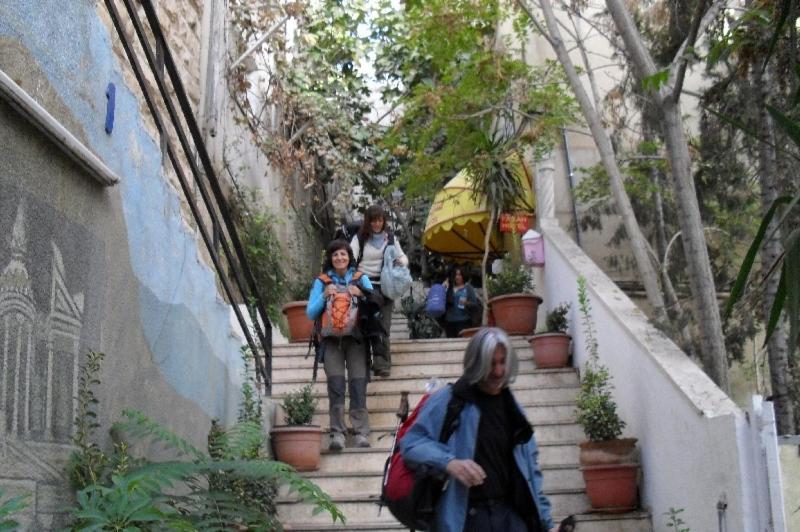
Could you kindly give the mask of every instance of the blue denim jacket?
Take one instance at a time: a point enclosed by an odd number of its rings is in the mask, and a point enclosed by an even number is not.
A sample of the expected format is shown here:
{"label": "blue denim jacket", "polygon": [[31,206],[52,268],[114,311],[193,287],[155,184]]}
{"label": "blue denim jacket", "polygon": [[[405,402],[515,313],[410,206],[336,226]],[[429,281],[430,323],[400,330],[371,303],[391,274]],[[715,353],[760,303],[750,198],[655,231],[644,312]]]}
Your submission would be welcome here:
{"label": "blue denim jacket", "polygon": [[[438,442],[448,402],[452,394],[452,387],[448,386],[432,395],[425,404],[417,420],[400,442],[400,449],[404,460],[411,463],[428,465],[438,470],[444,471],[448,462],[453,459],[470,459],[474,458],[480,414],[479,408],[473,403],[466,403],[460,415],[459,426],[446,444]],[[532,498],[536,505],[543,530],[550,530],[553,526],[549,501],[543,492],[542,485],[543,479],[538,464],[538,449],[534,435],[526,443],[516,445],[513,450],[515,461],[530,489]],[[435,519],[430,530],[437,532],[461,532],[465,526],[468,502],[468,488],[452,477],[437,505]]]}
{"label": "blue denim jacket", "polygon": [[[312,320],[316,320],[321,314],[325,307],[324,289],[325,287],[323,282],[317,278],[314,282],[310,291],[306,311],[307,317]],[[345,273],[344,278],[338,276],[333,269],[326,272],[334,284],[347,286],[350,282],[355,274],[355,268],[351,267]],[[370,291],[374,288],[367,275],[362,275],[357,283],[363,288]]]}

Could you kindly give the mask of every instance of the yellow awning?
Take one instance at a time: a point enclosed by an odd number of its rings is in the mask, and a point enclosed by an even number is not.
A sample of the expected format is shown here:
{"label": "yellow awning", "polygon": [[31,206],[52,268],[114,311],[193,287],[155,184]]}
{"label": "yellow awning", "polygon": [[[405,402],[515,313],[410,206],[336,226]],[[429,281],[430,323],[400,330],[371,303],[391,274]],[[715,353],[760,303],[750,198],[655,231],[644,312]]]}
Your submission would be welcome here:
{"label": "yellow awning", "polygon": [[[430,210],[425,229],[422,236],[422,243],[426,249],[457,261],[480,262],[483,256],[484,241],[490,217],[485,198],[480,197],[473,200],[470,184],[471,176],[467,169],[463,169],[450,180],[436,196]],[[535,199],[531,184],[531,175],[527,167],[517,154],[511,157],[510,166],[514,175],[520,182],[523,192],[514,212],[534,213]],[[492,229],[490,243],[490,257],[495,258],[503,254],[507,250],[503,248],[503,240],[496,227]]]}

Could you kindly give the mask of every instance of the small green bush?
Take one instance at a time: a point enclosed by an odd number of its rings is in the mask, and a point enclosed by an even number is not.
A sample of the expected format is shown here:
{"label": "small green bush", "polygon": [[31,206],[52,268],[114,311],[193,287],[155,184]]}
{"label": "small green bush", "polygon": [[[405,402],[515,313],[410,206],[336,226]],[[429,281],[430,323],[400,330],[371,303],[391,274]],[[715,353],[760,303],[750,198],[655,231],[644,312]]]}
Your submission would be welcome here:
{"label": "small green bush", "polygon": [[283,406],[285,413],[285,422],[289,425],[310,425],[318,403],[318,399],[313,392],[312,384],[308,384],[301,389],[286,395],[283,400]]}
{"label": "small green bush", "polygon": [[502,271],[498,274],[488,280],[488,289],[491,297],[520,293],[532,293],[535,288],[531,272],[527,267],[522,264],[514,267],[506,260]]}
{"label": "small green bush", "polygon": [[559,332],[566,333],[568,327],[567,314],[570,308],[570,303],[561,303],[548,313],[547,312],[546,323],[547,332]]}

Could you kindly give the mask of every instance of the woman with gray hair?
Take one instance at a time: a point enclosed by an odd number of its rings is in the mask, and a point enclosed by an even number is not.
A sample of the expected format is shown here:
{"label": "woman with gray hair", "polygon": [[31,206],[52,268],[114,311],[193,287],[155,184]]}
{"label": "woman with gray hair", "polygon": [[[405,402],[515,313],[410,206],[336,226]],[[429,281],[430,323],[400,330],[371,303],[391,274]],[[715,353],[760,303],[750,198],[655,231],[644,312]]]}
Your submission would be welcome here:
{"label": "woman with gray hair", "polygon": [[[451,477],[436,505],[430,531],[467,532],[538,532],[555,531],[551,515],[550,504],[542,489],[542,475],[538,465],[538,448],[530,425],[508,386],[517,376],[518,361],[507,334],[499,328],[484,328],[477,332],[469,342],[464,355],[463,374],[456,383],[437,392],[427,400],[418,418],[400,442],[401,452],[406,463],[430,467]],[[438,440],[450,402],[461,405],[456,429],[445,444]]]}

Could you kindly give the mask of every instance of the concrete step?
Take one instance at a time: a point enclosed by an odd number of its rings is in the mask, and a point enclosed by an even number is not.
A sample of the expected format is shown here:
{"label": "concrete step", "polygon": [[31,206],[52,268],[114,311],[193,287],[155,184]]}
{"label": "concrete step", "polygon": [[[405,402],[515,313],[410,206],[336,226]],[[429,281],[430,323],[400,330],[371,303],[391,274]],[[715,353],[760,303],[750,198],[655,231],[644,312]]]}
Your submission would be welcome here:
{"label": "concrete step", "polygon": [[[541,422],[568,418],[574,414],[575,406],[574,401],[564,402],[556,402],[550,401],[541,403],[523,403],[527,418],[535,426]],[[397,421],[396,408],[374,408],[368,409],[370,423],[377,425],[390,425]],[[329,411],[327,401],[322,401],[315,412],[312,424],[324,426],[329,422]],[[282,419],[283,415],[281,406],[278,406],[278,419]]]}
{"label": "concrete step", "polygon": [[[386,392],[397,392],[404,391],[417,392],[424,391],[426,384],[434,375],[445,382],[455,382],[460,375],[462,371],[445,370],[432,373],[429,367],[420,367],[404,366],[393,368],[391,378],[377,378],[370,383],[369,388]],[[512,387],[518,386],[528,388],[539,386],[559,386],[574,387],[578,385],[578,379],[577,374],[573,368],[550,369],[521,371]],[[310,382],[311,374],[311,367],[305,372],[284,375],[279,379],[274,379],[272,389],[273,395],[280,396],[303,387]],[[315,393],[322,396],[326,391],[325,373],[321,369],[318,373],[317,381],[313,386]]]}
{"label": "concrete step", "polygon": [[[317,484],[325,493],[344,493],[358,486],[359,490],[365,493],[381,493],[382,470],[385,460],[388,456],[388,448],[380,455],[383,459],[380,470],[366,469],[340,471],[336,470],[328,470],[326,466],[328,457],[324,455],[320,470],[302,475]],[[583,478],[578,468],[578,463],[572,464],[544,464],[540,466],[543,473],[545,487],[555,487],[579,490],[584,488]],[[339,454],[352,461],[360,460],[361,456],[354,456],[354,453],[347,454],[348,449],[336,454]],[[281,495],[286,495],[288,491],[288,486],[281,490]],[[353,451],[363,451],[361,448]]]}
{"label": "concrete step", "polygon": [[[575,516],[577,523],[576,532],[652,532],[653,528],[650,523],[650,515],[646,512],[632,512],[623,514],[580,514]],[[327,525],[298,522],[283,526],[286,531],[309,532],[322,532],[351,530],[356,531],[387,532],[408,529],[397,522],[393,523],[385,522],[367,522]],[[556,523],[560,522],[563,516],[556,516]],[[388,512],[384,508],[381,513]]]}
{"label": "concrete step", "polygon": [[[516,399],[523,404],[528,404],[538,402],[569,402],[574,400],[579,391],[579,386],[547,385],[542,385],[534,387],[522,387],[515,383],[513,389]],[[395,411],[400,407],[400,392],[379,390],[379,379],[368,386],[367,397],[367,406],[370,411],[374,409],[387,409]],[[417,390],[409,394],[409,404],[412,409],[417,405],[425,391]],[[327,392],[320,396],[320,407],[324,407],[327,400]],[[273,398],[279,402],[283,399],[284,395],[274,394]],[[346,398],[346,409],[349,402]]]}
{"label": "concrete step", "polygon": [[[384,508],[379,514],[379,494],[365,493],[350,493],[346,495],[339,495],[331,494],[331,498],[338,508],[346,517],[348,524],[367,522],[395,522],[394,517]],[[278,518],[281,523],[295,522],[302,522],[320,524],[331,524],[331,516],[326,513],[320,513],[315,516],[312,515],[313,507],[310,503],[302,502],[295,496],[277,497]],[[557,489],[549,490],[545,489],[545,493],[550,500],[554,515],[569,515],[583,513],[589,509],[589,502],[584,490],[566,489]]]}
{"label": "concrete step", "polygon": [[[469,340],[459,338],[455,339],[441,338],[436,339],[404,340],[399,339],[391,341],[392,353],[395,354],[413,352],[428,352],[459,351],[463,354]],[[307,351],[307,344],[298,343],[279,344],[273,347],[273,356],[276,357],[299,354],[304,355]],[[526,349],[530,351],[530,344],[521,336],[513,336],[510,343],[515,350],[521,350]]]}
{"label": "concrete step", "polygon": [[[347,447],[341,451],[335,452],[327,451],[329,438],[324,438],[320,467],[320,471],[333,474],[337,473],[366,472],[381,474],[385,461],[389,454],[392,442],[388,437],[378,441],[370,448],[361,448]],[[577,441],[568,441],[544,442],[539,447],[540,452],[539,461],[542,465],[578,464],[578,445]]]}

